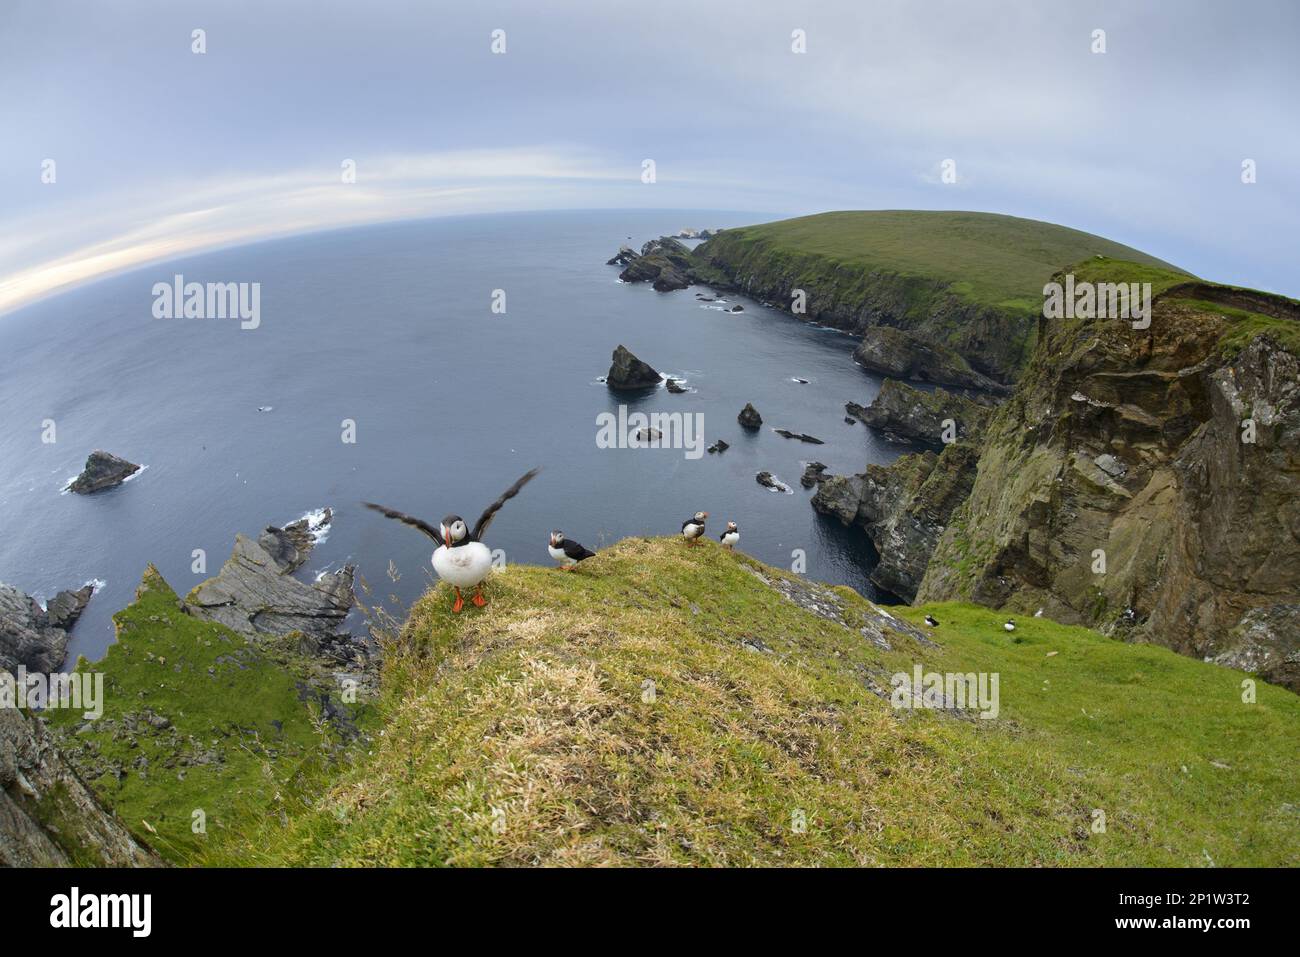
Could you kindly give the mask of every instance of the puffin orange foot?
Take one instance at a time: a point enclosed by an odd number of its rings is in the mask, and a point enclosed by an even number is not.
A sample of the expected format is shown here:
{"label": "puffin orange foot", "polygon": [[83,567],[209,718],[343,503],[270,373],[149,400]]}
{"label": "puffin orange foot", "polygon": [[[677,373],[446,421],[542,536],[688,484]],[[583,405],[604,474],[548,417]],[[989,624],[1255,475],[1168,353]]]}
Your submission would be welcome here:
{"label": "puffin orange foot", "polygon": [[452,613],[457,614],[461,612],[464,606],[464,600],[460,593],[459,588],[454,588],[455,599],[451,609]]}
{"label": "puffin orange foot", "polygon": [[481,608],[487,604],[486,600],[483,596],[480,588],[475,594],[471,600],[474,605]]}

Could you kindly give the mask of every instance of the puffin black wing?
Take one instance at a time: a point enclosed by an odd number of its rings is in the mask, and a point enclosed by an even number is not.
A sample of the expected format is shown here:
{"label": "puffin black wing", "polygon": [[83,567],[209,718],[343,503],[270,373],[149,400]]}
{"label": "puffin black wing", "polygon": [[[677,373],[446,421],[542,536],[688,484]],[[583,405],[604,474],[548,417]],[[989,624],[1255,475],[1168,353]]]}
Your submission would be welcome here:
{"label": "puffin black wing", "polygon": [[540,469],[535,468],[530,470],[521,477],[497,499],[487,507],[478,520],[471,533],[471,540],[480,541],[497,512],[506,502],[517,495],[527,483],[537,475]]}
{"label": "puffin black wing", "polygon": [[591,557],[594,557],[595,553],[573,540],[566,538],[561,541],[561,549],[568,558],[576,562],[584,560]]}
{"label": "puffin black wing", "polygon": [[417,529],[432,538],[440,544],[445,544],[439,529],[432,526],[420,519],[380,505],[368,502],[362,502],[366,507],[381,513],[385,516]]}

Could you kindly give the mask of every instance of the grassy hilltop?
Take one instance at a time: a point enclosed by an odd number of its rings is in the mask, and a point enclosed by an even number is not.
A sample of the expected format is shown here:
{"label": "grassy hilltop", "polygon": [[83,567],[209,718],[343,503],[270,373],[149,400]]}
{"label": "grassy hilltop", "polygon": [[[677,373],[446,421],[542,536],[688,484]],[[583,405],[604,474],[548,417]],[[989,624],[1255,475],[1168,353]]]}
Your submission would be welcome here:
{"label": "grassy hilltop", "polygon": [[725,230],[701,245],[693,254],[693,275],[699,281],[744,292],[787,309],[797,288],[807,292],[805,318],[866,337],[875,326],[893,326],[955,351],[976,370],[1006,384],[1017,380],[1032,351],[1043,300],[1042,286],[1062,269],[1099,256],[1167,270],[1191,280],[1191,276],[1150,255],[1098,236],[1054,224],[991,213],[914,211],[833,212]]}
{"label": "grassy hilltop", "polygon": [[[240,832],[212,843],[204,862],[291,865],[675,864],[698,865],[1281,865],[1300,858],[1300,698],[1260,683],[1257,703],[1242,703],[1242,673],[1207,665],[1159,648],[1116,643],[1085,629],[1030,618],[1007,636],[995,611],[956,604],[882,611],[847,588],[826,588],[709,544],[693,550],[677,539],[628,539],[584,563],[577,574],[517,565],[494,575],[487,611],[451,616],[443,586],[414,606],[399,646],[389,649],[380,708],[384,721],[369,755],[279,819],[249,818]],[[1000,715],[993,721],[947,712],[894,710],[889,701],[890,675],[918,664],[935,671],[991,671],[1000,673]],[[928,610],[942,621],[931,642],[917,625]],[[1105,814],[1105,833],[1092,830],[1098,809]]]}
{"label": "grassy hilltop", "polygon": [[829,212],[725,231],[727,240],[792,256],[814,255],[847,266],[944,282],[956,295],[984,305],[1041,312],[1043,284],[1063,268],[1096,255],[1174,270],[1174,266],[1136,249],[1083,231],[1045,222],[992,213],[949,211],[890,210]]}

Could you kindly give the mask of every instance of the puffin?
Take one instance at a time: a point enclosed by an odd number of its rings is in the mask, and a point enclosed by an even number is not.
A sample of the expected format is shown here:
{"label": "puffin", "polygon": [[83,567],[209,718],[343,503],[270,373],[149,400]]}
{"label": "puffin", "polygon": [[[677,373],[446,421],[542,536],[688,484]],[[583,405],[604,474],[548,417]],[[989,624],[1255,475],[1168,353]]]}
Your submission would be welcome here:
{"label": "puffin", "polygon": [[733,550],[739,539],[739,532],[737,524],[733,521],[729,521],[725,530],[720,536],[720,540],[723,546]]}
{"label": "puffin", "polygon": [[539,469],[535,468],[527,472],[487,507],[471,530],[460,516],[453,514],[445,515],[437,529],[420,519],[374,503],[363,502],[366,507],[419,530],[439,543],[432,556],[432,564],[439,577],[452,585],[455,596],[451,611],[459,614],[465,605],[460,588],[476,587],[471,603],[480,608],[487,604],[482,594],[482,584],[492,568],[492,552],[482,541],[482,537],[498,511],[538,474]]}
{"label": "puffin", "polygon": [[553,559],[561,564],[557,567],[561,570],[574,570],[581,561],[594,557],[595,553],[579,543],[565,537],[562,531],[555,530],[550,533],[548,549],[549,553]]}
{"label": "puffin", "polygon": [[689,545],[698,545],[698,539],[705,533],[705,522],[709,513],[700,511],[695,513],[693,517],[682,523],[682,534]]}
{"label": "puffin", "polygon": [[1016,626],[1014,620],[1009,618],[1003,625],[1005,631],[1009,633],[1016,631]]}
{"label": "puffin", "polygon": [[924,618],[925,623],[932,628],[939,626],[939,621],[935,619],[932,615],[928,614]]}

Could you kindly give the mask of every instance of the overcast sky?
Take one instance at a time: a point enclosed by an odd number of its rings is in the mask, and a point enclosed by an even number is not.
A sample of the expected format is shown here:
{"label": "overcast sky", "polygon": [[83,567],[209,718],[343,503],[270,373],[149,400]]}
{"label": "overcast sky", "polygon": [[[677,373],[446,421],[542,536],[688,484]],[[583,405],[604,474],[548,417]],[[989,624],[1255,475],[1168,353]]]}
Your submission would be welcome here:
{"label": "overcast sky", "polygon": [[[1292,0],[1120,0],[1116,2],[857,0],[649,0],[645,2],[306,0],[0,0],[0,312],[68,283],[187,251],[299,231],[414,216],[540,208],[629,207],[728,209],[794,214],[845,208],[986,209],[1061,223],[1127,242],[1206,277],[1300,296],[1300,4]],[[806,31],[806,54],[791,52],[793,30]],[[641,183],[644,159],[656,161],[657,182]],[[1242,184],[1242,162],[1256,163],[1257,183]],[[342,183],[342,163],[356,161],[356,183]],[[943,183],[939,169],[953,159],[958,182]],[[492,31],[505,31],[505,54],[492,53]],[[195,29],[205,30],[206,53],[192,53]],[[1091,52],[1098,29],[1105,31],[1106,53]]]}

